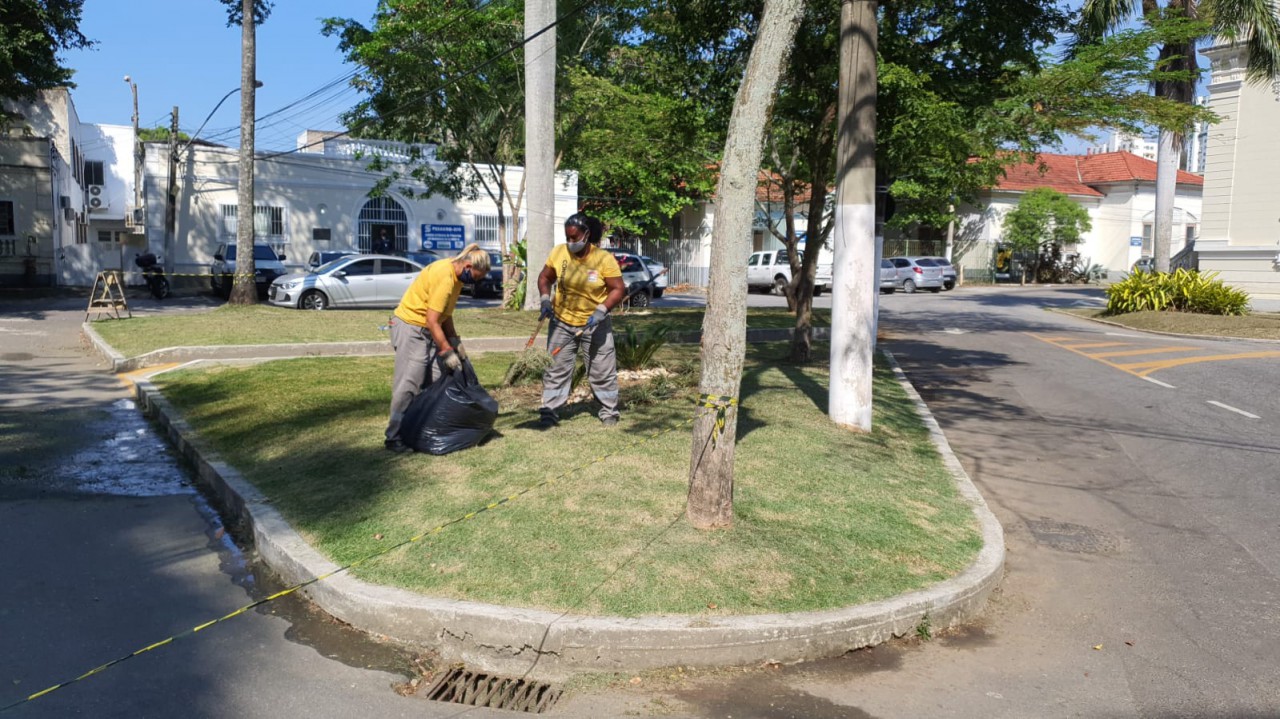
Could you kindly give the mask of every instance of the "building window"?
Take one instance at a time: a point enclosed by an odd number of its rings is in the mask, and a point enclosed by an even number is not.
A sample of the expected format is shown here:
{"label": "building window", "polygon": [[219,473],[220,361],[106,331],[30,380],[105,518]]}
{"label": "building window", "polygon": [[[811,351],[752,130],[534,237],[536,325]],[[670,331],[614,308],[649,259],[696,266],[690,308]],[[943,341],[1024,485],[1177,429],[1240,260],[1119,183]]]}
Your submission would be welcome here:
{"label": "building window", "polygon": [[[382,196],[368,199],[361,209],[358,215],[357,247],[364,252],[375,251],[375,237],[380,238],[384,235],[389,238],[392,251],[404,251],[409,248],[407,214],[402,206],[391,197]],[[415,238],[414,245],[420,247],[419,240]]]}
{"label": "building window", "polygon": [[84,184],[89,185],[105,185],[105,173],[104,162],[98,161],[86,160],[84,163]]}
{"label": "building window", "polygon": [[99,230],[97,233],[97,238],[99,242],[111,243],[117,240],[117,233],[110,230]]}
{"label": "building window", "polygon": [[[476,243],[482,248],[487,250],[500,251],[500,246],[498,232],[499,224],[497,215],[476,215],[474,218]],[[521,217],[517,226],[507,217],[507,240],[508,246],[512,243],[514,238],[523,236],[525,218]]]}
{"label": "building window", "polygon": [[14,205],[13,201],[0,201],[0,236],[14,236],[16,233],[15,228]]}
{"label": "building window", "polygon": [[1194,224],[1188,224],[1185,228],[1185,240],[1186,246],[1192,245],[1195,241],[1198,235],[1198,227]]}
{"label": "building window", "polygon": [[1142,255],[1153,256],[1153,223],[1143,223],[1142,230]]}
{"label": "building window", "polygon": [[[254,232],[255,240],[279,243],[285,240],[284,208],[276,206],[254,206]],[[237,235],[238,227],[237,215],[238,211],[238,205],[221,205],[224,237],[233,238]]]}

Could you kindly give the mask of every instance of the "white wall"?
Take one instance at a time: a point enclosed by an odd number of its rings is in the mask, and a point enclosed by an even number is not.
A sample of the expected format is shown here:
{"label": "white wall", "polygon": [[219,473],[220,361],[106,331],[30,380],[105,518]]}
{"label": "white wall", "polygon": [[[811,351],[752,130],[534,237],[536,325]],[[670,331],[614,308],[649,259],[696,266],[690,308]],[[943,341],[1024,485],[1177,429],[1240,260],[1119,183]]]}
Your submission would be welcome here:
{"label": "white wall", "polygon": [[[306,153],[293,153],[276,157],[260,156],[255,163],[255,205],[283,208],[283,232],[279,236],[259,237],[259,241],[270,241],[286,254],[288,266],[302,266],[312,251],[357,249],[360,210],[370,201],[368,194],[383,175],[365,170],[366,161]],[[238,159],[235,149],[193,146],[180,164],[178,175],[177,237],[172,251],[174,272],[198,274],[205,273],[219,243],[235,241],[223,220],[223,205],[237,205]],[[409,250],[421,247],[421,226],[432,224],[463,225],[466,242],[476,241],[476,217],[498,214],[494,202],[486,195],[455,202],[439,196],[410,196],[425,192],[425,187],[413,182],[395,182],[386,195],[404,210],[404,234]],[[155,143],[146,145],[145,180],[147,245],[162,253],[165,241],[164,195],[167,178],[167,146]],[[555,193],[555,215],[558,223],[577,210],[577,173],[557,173]],[[523,168],[509,168],[505,176],[511,188],[519,187]],[[312,239],[314,228],[329,228],[331,240]]]}

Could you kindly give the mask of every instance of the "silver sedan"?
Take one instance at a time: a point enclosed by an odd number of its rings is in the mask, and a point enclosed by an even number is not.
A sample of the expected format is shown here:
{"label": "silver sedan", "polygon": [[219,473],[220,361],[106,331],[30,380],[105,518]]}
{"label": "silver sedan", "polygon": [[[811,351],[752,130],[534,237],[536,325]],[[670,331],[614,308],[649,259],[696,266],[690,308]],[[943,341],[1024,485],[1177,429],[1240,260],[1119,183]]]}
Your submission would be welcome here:
{"label": "silver sedan", "polygon": [[423,268],[421,264],[404,258],[385,255],[353,255],[337,259],[305,273],[294,273],[277,278],[268,289],[268,299],[274,305],[304,309],[322,310],[331,307],[393,307],[398,304],[404,293]]}

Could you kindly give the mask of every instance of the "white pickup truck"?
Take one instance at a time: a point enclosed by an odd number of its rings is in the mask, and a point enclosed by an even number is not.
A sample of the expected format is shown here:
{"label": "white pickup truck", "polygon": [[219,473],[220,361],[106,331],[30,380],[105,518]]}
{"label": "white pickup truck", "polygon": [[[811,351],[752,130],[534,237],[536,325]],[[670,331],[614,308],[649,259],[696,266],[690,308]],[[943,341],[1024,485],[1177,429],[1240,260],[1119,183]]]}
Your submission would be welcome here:
{"label": "white pickup truck", "polygon": [[[748,290],[775,290],[779,294],[785,294],[785,289],[791,280],[791,270],[788,258],[788,251],[784,249],[756,252],[751,255],[748,261],[747,274]],[[832,265],[829,261],[824,263],[820,255],[815,281],[814,296],[820,295],[831,286]]]}

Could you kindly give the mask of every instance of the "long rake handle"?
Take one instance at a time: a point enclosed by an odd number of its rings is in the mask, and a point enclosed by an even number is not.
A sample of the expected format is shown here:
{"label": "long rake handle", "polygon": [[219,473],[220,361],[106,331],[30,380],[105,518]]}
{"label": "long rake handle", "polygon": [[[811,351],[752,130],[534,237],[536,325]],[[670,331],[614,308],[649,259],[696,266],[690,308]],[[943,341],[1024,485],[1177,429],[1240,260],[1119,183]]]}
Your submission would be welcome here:
{"label": "long rake handle", "polygon": [[541,331],[545,323],[545,318],[540,317],[538,324],[526,344],[524,348],[526,350],[530,349],[533,345]]}

